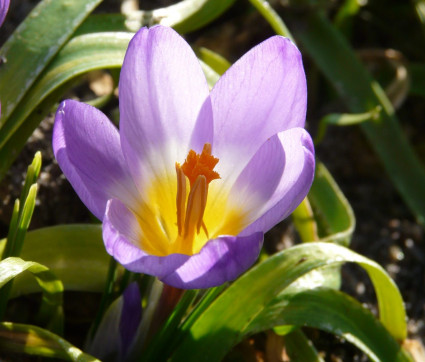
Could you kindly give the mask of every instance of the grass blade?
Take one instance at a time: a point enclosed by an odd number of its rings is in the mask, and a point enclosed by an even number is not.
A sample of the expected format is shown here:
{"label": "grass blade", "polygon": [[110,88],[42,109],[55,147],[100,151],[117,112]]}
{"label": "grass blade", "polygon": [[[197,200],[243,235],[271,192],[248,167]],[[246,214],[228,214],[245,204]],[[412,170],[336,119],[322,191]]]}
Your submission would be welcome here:
{"label": "grass blade", "polygon": [[[102,292],[104,287],[108,268],[109,258],[104,246],[101,233],[101,225],[63,225],[39,229],[27,233],[21,255],[26,260],[33,260],[48,267],[63,283],[66,290]],[[23,276],[14,282],[13,296],[39,291],[30,278]],[[5,240],[0,240],[0,254],[4,248]]]}
{"label": "grass blade", "polygon": [[380,320],[393,338],[398,341],[403,341],[406,336],[406,317],[402,299],[396,286],[383,269],[376,263],[351,251],[347,248],[334,244],[333,243],[307,243],[288,249],[269,258],[252,269],[237,280],[215,300],[193,324],[171,359],[176,361],[184,359],[194,361],[206,358],[205,351],[209,351],[208,360],[218,360],[224,357],[231,347],[241,340],[245,335],[274,327],[279,321],[275,319],[257,318],[263,314],[267,314],[268,305],[298,279],[314,270],[320,270],[324,267],[338,266],[346,262],[355,262],[362,266],[368,273],[374,285],[379,305]]}
{"label": "grass blade", "polygon": [[[291,295],[283,295],[272,302],[264,312],[269,320],[273,319],[283,324],[313,327],[344,338],[355,345],[368,355],[372,361],[413,361],[410,357],[369,310],[365,308],[358,302],[349,296],[339,291],[319,288]],[[255,319],[261,320],[262,314]],[[253,324],[257,323],[254,319]]]}
{"label": "grass blade", "polygon": [[[41,312],[41,316],[47,316],[50,320],[49,324],[55,327],[61,331],[63,327],[62,296],[63,288],[62,282],[44,265],[34,262],[25,261],[19,258],[14,257],[10,257],[1,261],[0,262],[0,288],[4,286],[18,276],[26,271],[32,273],[43,293]],[[4,313],[4,310],[7,304],[2,304],[0,312]],[[7,298],[3,300],[7,303]]]}
{"label": "grass blade", "polygon": [[[0,67],[0,98],[2,102],[2,112],[0,126],[4,126],[8,118],[37,78],[49,62],[91,11],[99,4],[102,0],[76,0],[72,1],[62,0],[49,1],[45,0],[37,5],[30,14],[1,48],[0,55],[6,58],[7,62]],[[0,144],[4,144],[10,134],[2,132],[0,138]]]}
{"label": "grass blade", "polygon": [[344,38],[320,12],[312,12],[300,20],[303,25],[294,29],[295,35],[323,73],[333,85],[352,113],[363,113],[380,106],[382,110],[378,120],[361,123],[360,126],[365,133],[375,151],[381,160],[392,181],[411,210],[421,224],[425,226],[425,171],[421,163],[409,145],[400,127],[393,108],[381,87],[372,78],[357,58],[354,52]]}
{"label": "grass blade", "polygon": [[47,330],[35,326],[8,322],[0,323],[0,349],[4,351],[20,353],[44,357],[52,357],[59,358],[71,361],[86,362],[100,362],[99,360],[83,352],[62,338]]}

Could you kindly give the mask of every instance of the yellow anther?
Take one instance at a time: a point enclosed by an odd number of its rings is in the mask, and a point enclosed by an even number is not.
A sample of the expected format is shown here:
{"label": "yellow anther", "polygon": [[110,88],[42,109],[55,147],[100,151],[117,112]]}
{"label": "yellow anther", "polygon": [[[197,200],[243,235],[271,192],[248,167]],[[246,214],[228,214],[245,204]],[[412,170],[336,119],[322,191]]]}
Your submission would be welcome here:
{"label": "yellow anther", "polygon": [[202,222],[207,200],[207,187],[206,178],[203,176],[198,176],[194,184],[191,188],[188,198],[186,213],[185,217],[184,232],[184,239],[192,239],[195,234],[195,229],[198,234],[203,223]]}
{"label": "yellow anther", "polygon": [[181,169],[180,164],[176,163],[177,183],[177,193],[176,197],[177,211],[177,218],[178,234],[181,235],[183,234],[183,229],[185,212],[186,204],[186,179],[184,174]]}

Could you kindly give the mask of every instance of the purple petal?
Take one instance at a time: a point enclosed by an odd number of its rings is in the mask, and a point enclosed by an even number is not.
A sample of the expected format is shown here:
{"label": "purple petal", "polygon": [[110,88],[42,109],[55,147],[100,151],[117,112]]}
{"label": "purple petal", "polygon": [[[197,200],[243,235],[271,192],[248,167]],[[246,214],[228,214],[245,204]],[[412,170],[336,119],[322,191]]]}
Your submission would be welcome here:
{"label": "purple petal", "polygon": [[120,77],[119,93],[120,97],[120,113],[121,117],[120,126],[123,150],[138,185],[144,186],[144,177],[155,174],[165,169],[174,171],[175,161],[183,162],[187,154],[190,140],[200,108],[209,95],[208,86],[200,65],[190,46],[171,28],[160,26],[156,26],[149,29],[143,28],[134,36],[129,45],[124,61]]}
{"label": "purple petal", "polygon": [[113,197],[118,197],[128,205],[133,205],[138,198],[138,193],[127,168],[121,149],[118,131],[102,112],[86,104],[70,100],[62,102],[56,114],[53,136],[53,148],[55,156],[62,170],[81,199],[94,215],[102,220],[105,210],[107,200]]}
{"label": "purple petal", "polygon": [[208,97],[203,104],[200,110],[192,135],[190,143],[190,148],[198,153],[201,153],[205,143],[213,144],[214,130],[214,126],[213,113],[211,101],[210,97]]}
{"label": "purple petal", "polygon": [[[186,263],[162,279],[163,282],[175,287],[185,289],[200,289],[213,287],[235,279],[250,267],[257,259],[263,243],[263,233],[258,232],[246,237],[228,236],[223,236],[208,242],[199,253],[192,256],[188,259]],[[166,258],[173,258],[172,254]]]}
{"label": "purple petal", "polygon": [[120,322],[119,327],[121,339],[121,354],[123,359],[127,354],[130,346],[134,338],[140,322],[141,321],[142,313],[141,297],[138,285],[136,282],[132,282],[126,289],[123,294],[123,299],[124,301],[122,309]]}
{"label": "purple petal", "polygon": [[175,257],[171,259],[150,255],[140,249],[140,245],[139,241],[142,237],[142,232],[136,217],[123,203],[116,199],[113,199],[108,202],[103,223],[103,237],[107,252],[112,256],[127,269],[134,272],[143,273],[156,276],[160,278],[171,273],[180,266],[186,262],[189,257],[188,255],[174,254]]}
{"label": "purple petal", "polygon": [[[301,128],[294,128],[280,133],[279,132],[278,137],[281,144],[281,149],[285,155],[285,164],[277,186],[267,202],[263,206],[259,211],[261,216],[244,230],[240,235],[249,235],[257,231],[267,232],[271,228],[289,215],[301,202],[307,194],[313,181],[315,164],[314,149],[311,138],[307,131]],[[259,187],[257,178],[263,171],[274,176],[278,176],[279,172],[273,174],[273,172],[264,170],[261,163],[253,162],[248,165],[249,171],[245,169],[237,183],[240,185],[252,183]],[[269,183],[264,183],[262,188],[266,189],[269,187]],[[270,182],[276,184],[276,179]]]}
{"label": "purple petal", "polygon": [[[300,52],[289,39],[278,36],[274,36],[263,42],[252,49],[233,65],[229,69],[220,79],[211,92],[211,98],[214,117],[214,133],[213,154],[220,159],[219,174],[239,174],[262,144],[269,138],[282,131],[295,127],[303,127],[305,122],[307,93],[305,75]],[[229,154],[234,154],[233,158],[225,157]]]}
{"label": "purple petal", "polygon": [[207,288],[219,285],[236,278],[252,265],[258,257],[263,241],[263,233],[258,232],[246,237],[224,236],[209,241],[199,253],[191,256],[179,254],[173,254],[162,257],[147,254],[136,246],[137,240],[133,240],[142,234],[138,229],[137,220],[133,213],[127,209],[119,200],[109,200],[103,224],[103,236],[107,251],[126,268],[134,272],[149,274],[156,276],[165,283],[178,288],[187,289]]}
{"label": "purple petal", "polygon": [[241,209],[250,211],[248,219],[252,221],[256,220],[261,214],[261,209],[270,199],[278,186],[285,168],[286,156],[284,149],[278,135],[274,135],[263,144],[238,177],[232,188],[230,193],[231,203],[239,205]]}
{"label": "purple petal", "polygon": [[5,18],[8,11],[9,5],[10,0],[0,0],[0,26],[1,26]]}

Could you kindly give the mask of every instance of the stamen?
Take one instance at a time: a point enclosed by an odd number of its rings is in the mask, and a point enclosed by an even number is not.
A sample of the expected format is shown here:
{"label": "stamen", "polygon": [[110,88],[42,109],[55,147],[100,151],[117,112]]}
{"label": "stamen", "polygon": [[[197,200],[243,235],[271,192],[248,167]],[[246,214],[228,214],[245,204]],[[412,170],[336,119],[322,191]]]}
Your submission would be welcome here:
{"label": "stamen", "polygon": [[180,166],[177,162],[175,166],[176,167],[177,179],[177,193],[176,197],[177,213],[177,218],[178,234],[181,235],[183,234],[184,215],[185,211],[186,201],[186,179],[184,174]]}
{"label": "stamen", "polygon": [[199,176],[191,189],[188,197],[187,208],[185,217],[184,232],[184,238],[188,239],[192,239],[195,233],[195,228],[197,233],[199,233],[202,223],[205,208],[207,199],[207,187],[206,178],[203,176]]}
{"label": "stamen", "polygon": [[[195,236],[195,231],[198,235],[202,228],[208,239],[209,234],[203,219],[204,214],[207,203],[208,189],[208,185],[212,180],[220,178],[219,174],[213,170],[219,160],[211,155],[211,144],[206,143],[203,148],[202,153],[198,155],[195,151],[190,150],[183,165],[176,163],[177,185],[177,192],[176,199],[178,236],[175,245],[180,252],[188,251],[192,250]],[[190,191],[186,202],[186,176],[190,184]]]}
{"label": "stamen", "polygon": [[207,239],[209,239],[209,235],[208,231],[204,222],[202,220],[202,228],[205,233],[207,237]]}

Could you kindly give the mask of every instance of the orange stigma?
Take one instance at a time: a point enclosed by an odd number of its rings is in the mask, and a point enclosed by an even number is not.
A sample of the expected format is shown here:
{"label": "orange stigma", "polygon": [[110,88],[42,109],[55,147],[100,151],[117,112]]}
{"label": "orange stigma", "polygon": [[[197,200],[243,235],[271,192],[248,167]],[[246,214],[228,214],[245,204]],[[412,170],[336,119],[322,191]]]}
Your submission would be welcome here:
{"label": "orange stigma", "polygon": [[189,179],[191,188],[193,186],[196,180],[200,175],[204,176],[208,185],[212,180],[220,178],[219,174],[213,170],[219,161],[219,159],[211,155],[211,144],[207,143],[204,146],[201,154],[197,154],[194,150],[190,150],[186,159],[181,168],[185,176]]}
{"label": "orange stigma", "polygon": [[[204,146],[201,154],[197,154],[194,150],[190,150],[183,165],[176,163],[177,185],[176,206],[177,204],[177,215],[178,237],[177,241],[183,251],[191,254],[192,250],[195,233],[199,234],[202,227],[208,238],[208,232],[206,226],[203,221],[203,217],[207,202],[208,186],[212,180],[220,178],[219,174],[212,169],[218,164],[219,159],[211,155],[211,144],[207,143]],[[189,181],[190,185],[190,190],[186,201],[186,177]]]}

